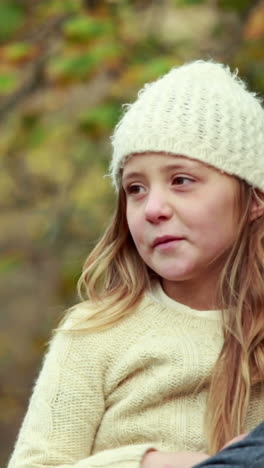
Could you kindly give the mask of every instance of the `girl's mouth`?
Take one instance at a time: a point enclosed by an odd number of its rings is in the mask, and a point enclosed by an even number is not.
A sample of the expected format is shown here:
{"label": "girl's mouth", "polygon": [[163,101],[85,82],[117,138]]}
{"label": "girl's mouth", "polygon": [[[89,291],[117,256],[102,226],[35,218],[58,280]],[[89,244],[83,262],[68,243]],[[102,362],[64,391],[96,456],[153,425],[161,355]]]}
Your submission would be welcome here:
{"label": "girl's mouth", "polygon": [[168,246],[174,245],[179,241],[183,240],[183,238],[172,236],[166,235],[168,236],[162,236],[158,237],[153,241],[152,246],[153,248],[161,246]]}

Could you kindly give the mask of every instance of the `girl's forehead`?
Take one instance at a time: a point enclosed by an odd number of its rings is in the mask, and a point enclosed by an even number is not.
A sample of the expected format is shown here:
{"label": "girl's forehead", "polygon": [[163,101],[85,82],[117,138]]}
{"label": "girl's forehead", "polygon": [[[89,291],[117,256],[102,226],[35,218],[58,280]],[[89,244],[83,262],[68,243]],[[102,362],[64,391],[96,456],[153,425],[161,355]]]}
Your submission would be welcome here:
{"label": "girl's forehead", "polygon": [[165,165],[169,163],[174,164],[178,164],[183,166],[192,167],[211,167],[206,164],[202,162],[197,160],[180,154],[176,154],[161,152],[145,152],[139,153],[130,154],[125,160],[123,167],[123,172],[125,172],[132,167],[140,166],[144,166],[145,164],[149,164],[149,158],[158,160],[161,165]]}

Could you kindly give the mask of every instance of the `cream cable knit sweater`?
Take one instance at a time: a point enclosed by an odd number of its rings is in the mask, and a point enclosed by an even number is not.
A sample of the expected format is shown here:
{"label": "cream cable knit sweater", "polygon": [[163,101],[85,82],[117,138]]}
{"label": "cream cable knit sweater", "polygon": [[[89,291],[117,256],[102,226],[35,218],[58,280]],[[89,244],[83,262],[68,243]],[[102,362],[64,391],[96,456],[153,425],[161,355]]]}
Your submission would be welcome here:
{"label": "cream cable knit sweater", "polygon": [[[223,342],[219,311],[202,312],[191,309],[168,298],[160,288],[153,295],[146,294],[139,307],[129,316],[112,328],[102,332],[92,333],[58,333],[52,340],[30,402],[29,408],[20,431],[8,468],[100,468],[139,468],[144,454],[150,448],[166,451],[206,451],[206,443],[202,430],[209,378]],[[245,430],[250,430],[264,419],[264,385],[256,385],[253,389]],[[64,325],[65,329],[73,326],[76,317],[84,313],[82,304]]]}

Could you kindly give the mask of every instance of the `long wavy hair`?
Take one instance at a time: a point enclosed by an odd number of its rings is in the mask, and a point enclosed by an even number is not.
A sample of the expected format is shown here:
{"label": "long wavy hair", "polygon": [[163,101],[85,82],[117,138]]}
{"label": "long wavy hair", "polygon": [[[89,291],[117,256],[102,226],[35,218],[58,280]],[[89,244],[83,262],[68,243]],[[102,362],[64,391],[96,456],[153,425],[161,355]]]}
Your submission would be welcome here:
{"label": "long wavy hair", "polygon": [[252,386],[264,381],[264,215],[251,222],[250,216],[253,202],[263,206],[263,193],[249,186],[246,182],[240,181],[239,213],[241,217],[238,227],[236,240],[221,272],[217,289],[218,301],[221,307],[223,320],[224,344],[213,371],[210,386],[205,422],[210,454],[214,454],[235,436],[244,432],[244,425]]}
{"label": "long wavy hair", "polygon": [[[237,236],[220,275],[216,295],[223,317],[224,344],[214,368],[210,384],[207,408],[205,418],[205,429],[208,441],[210,454],[215,453],[234,437],[244,431],[244,424],[252,386],[264,380],[264,216],[250,222],[250,209],[254,200],[262,202],[259,193],[245,182],[240,180],[239,201],[239,219]],[[130,234],[126,219],[126,198],[122,187],[118,197],[116,211],[105,234],[87,258],[78,285],[79,294],[83,300],[89,300],[89,307],[84,310],[83,321],[86,325],[81,328],[90,331],[100,330],[110,327],[133,311],[134,307],[139,303],[145,291],[150,285],[152,279],[158,276],[147,267],[139,255]]]}

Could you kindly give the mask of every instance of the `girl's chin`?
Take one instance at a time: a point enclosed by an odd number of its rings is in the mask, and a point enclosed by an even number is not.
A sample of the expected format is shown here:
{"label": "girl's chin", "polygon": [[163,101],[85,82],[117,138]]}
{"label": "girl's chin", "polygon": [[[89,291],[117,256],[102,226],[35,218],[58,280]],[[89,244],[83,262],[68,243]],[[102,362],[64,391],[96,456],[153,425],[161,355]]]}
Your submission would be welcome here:
{"label": "girl's chin", "polygon": [[163,282],[180,282],[189,281],[193,279],[193,277],[191,273],[183,273],[181,274],[177,273],[177,274],[161,272],[156,272],[159,276]]}

